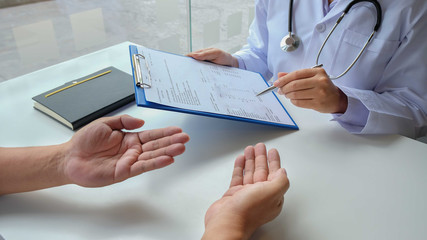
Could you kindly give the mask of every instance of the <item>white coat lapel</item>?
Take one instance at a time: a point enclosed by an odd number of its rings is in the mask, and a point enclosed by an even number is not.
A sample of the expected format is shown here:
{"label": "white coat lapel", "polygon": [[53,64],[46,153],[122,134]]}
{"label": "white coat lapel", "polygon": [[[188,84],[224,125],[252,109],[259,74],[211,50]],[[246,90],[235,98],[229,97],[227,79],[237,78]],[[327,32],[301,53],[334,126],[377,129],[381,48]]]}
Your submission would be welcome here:
{"label": "white coat lapel", "polygon": [[334,0],[339,2],[336,3],[336,4],[330,11],[322,20],[322,22],[325,22],[331,20],[329,19],[334,19],[334,21],[341,15],[347,6],[352,0]]}

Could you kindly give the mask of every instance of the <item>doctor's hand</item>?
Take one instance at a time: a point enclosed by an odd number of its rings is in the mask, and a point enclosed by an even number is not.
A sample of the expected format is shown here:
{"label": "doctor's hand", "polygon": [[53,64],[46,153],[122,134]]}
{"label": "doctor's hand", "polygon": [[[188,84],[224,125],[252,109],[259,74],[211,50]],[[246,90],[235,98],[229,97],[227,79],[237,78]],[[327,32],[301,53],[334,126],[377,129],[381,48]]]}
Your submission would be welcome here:
{"label": "doctor's hand", "polygon": [[272,84],[279,88],[278,93],[283,95],[290,100],[295,106],[312,109],[324,113],[343,113],[347,110],[348,101],[347,97],[339,88],[334,85],[323,68],[312,68],[299,70],[289,73],[278,73],[278,79]]}
{"label": "doctor's hand", "polygon": [[174,157],[183,153],[185,149],[184,143],[189,142],[189,136],[177,127],[168,127],[160,129],[151,130],[147,130],[139,132],[126,132],[121,129],[131,130],[143,126],[145,121],[126,115],[101,118],[91,123],[78,131],[72,138],[72,139],[64,144],[67,150],[62,165],[64,174],[69,183],[73,183],[87,187],[100,187],[123,181],[129,178],[145,172],[164,167],[174,162]]}
{"label": "doctor's hand", "polygon": [[289,183],[285,169],[280,167],[280,157],[276,149],[272,149],[267,153],[265,145],[259,142],[255,147],[251,146],[246,147],[243,155],[236,158],[232,177],[230,187],[223,197],[212,204],[206,213],[205,218],[205,231],[202,240],[215,239],[249,239],[255,230],[262,225],[272,220],[280,214],[283,205],[284,195],[289,187]]}
{"label": "doctor's hand", "polygon": [[209,61],[220,65],[235,67],[239,67],[238,60],[230,54],[222,50],[215,48],[205,48],[207,49],[203,49],[187,54],[187,56],[191,57],[197,60],[205,61]]}

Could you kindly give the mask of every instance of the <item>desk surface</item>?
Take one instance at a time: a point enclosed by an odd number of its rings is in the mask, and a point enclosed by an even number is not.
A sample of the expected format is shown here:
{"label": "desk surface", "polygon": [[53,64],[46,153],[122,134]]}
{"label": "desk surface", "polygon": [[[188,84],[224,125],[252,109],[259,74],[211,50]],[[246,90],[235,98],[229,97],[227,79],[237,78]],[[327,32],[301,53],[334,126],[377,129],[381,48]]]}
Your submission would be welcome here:
{"label": "desk surface", "polygon": [[[301,129],[297,131],[239,122],[136,107],[133,103],[119,109],[109,115],[127,114],[144,119],[146,123],[144,129],[174,125],[182,127],[191,137],[185,153],[177,158],[174,164],[166,168],[144,174],[115,185],[102,188],[90,189],[70,185],[33,192],[0,196],[0,235],[7,239],[199,239],[204,230],[203,218],[208,206],[222,195],[228,186],[235,157],[248,145],[263,142],[270,148],[278,148],[292,185],[285,197],[284,209],[277,219],[259,229],[252,239],[423,239],[427,234],[427,189],[424,185],[427,181],[427,145],[401,136],[363,136],[349,134],[331,119],[330,115],[294,107],[287,100],[282,99],[285,106]],[[0,84],[0,146],[30,146],[62,143],[70,138],[74,132],[34,109],[31,97],[61,84],[109,66],[113,66],[127,72],[131,72],[128,50],[129,42],[121,44],[44,69],[17,78]]]}

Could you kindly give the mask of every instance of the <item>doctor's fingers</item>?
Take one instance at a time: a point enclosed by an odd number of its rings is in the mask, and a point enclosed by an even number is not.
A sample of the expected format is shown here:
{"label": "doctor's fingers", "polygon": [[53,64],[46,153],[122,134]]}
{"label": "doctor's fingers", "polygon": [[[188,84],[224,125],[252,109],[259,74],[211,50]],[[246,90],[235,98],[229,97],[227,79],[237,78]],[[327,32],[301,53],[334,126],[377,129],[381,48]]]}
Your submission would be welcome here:
{"label": "doctor's fingers", "polygon": [[293,80],[289,82],[280,89],[282,94],[286,95],[292,92],[297,91],[312,89],[317,89],[319,95],[326,95],[326,97],[329,92],[336,90],[336,86],[335,86],[327,75],[323,74],[325,72],[324,71],[309,77],[296,80]]}
{"label": "doctor's fingers", "polygon": [[296,80],[292,81],[281,87],[280,88],[280,94],[282,94],[286,96],[289,94],[294,92],[307,90],[311,89],[316,88],[316,82],[315,80],[310,78],[311,79],[304,79]]}
{"label": "doctor's fingers", "polygon": [[293,81],[307,79],[314,77],[318,78],[319,79],[325,80],[330,79],[323,68],[310,68],[308,69],[303,69],[291,72],[280,77],[273,83],[274,86],[279,87],[279,88],[284,86]]}
{"label": "doctor's fingers", "polygon": [[218,58],[221,54],[225,54],[226,53],[221,50],[216,48],[206,48],[188,54],[186,55],[192,57],[198,60],[212,60]]}
{"label": "doctor's fingers", "polygon": [[285,94],[285,97],[290,100],[312,100],[316,101],[317,99],[315,95],[316,95],[316,91],[312,88],[313,89],[308,89],[296,91],[293,91]]}
{"label": "doctor's fingers", "polygon": [[306,100],[311,99],[315,101],[318,105],[326,105],[334,101],[338,98],[339,98],[339,94],[335,91],[336,87],[334,86],[328,87],[324,87],[314,86],[314,87],[303,89],[296,90],[292,91],[289,91],[285,93],[285,97],[292,100]]}
{"label": "doctor's fingers", "polygon": [[339,96],[334,93],[327,93],[314,88],[312,89],[304,90],[292,92],[287,94],[286,97],[297,107],[313,109],[314,110],[325,113],[329,113],[336,112],[336,109],[339,104]]}
{"label": "doctor's fingers", "polygon": [[279,72],[278,74],[278,78],[280,78],[288,74],[289,73],[283,72]]}

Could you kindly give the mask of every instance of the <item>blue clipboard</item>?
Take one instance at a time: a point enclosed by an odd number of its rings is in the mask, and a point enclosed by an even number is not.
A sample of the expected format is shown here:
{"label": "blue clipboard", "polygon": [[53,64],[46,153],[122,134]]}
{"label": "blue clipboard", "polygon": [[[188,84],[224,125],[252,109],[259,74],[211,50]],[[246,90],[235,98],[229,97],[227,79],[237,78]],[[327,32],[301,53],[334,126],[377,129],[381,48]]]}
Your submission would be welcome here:
{"label": "blue clipboard", "polygon": [[[135,45],[130,45],[129,48],[133,79],[135,84],[135,98],[137,106],[178,112],[184,113],[204,116],[217,118],[238,121],[240,121],[258,124],[267,125],[298,130],[299,129],[297,125],[275,94],[277,100],[283,108],[286,113],[289,117],[293,124],[286,124],[264,121],[262,120],[239,117],[222,114],[213,113],[181,108],[173,107],[152,102],[147,101],[145,96],[144,85],[148,87],[150,83],[144,83],[139,80],[138,74],[140,74],[138,66],[139,63],[136,63],[136,58],[139,54],[138,51],[138,47]],[[264,80],[267,86],[269,84]]]}

